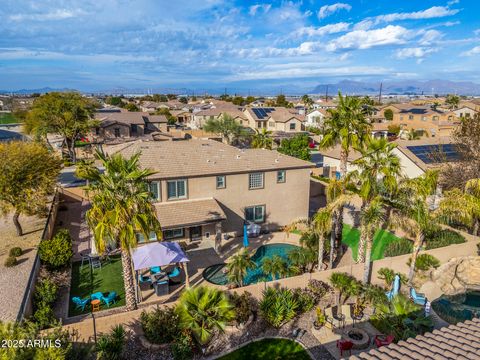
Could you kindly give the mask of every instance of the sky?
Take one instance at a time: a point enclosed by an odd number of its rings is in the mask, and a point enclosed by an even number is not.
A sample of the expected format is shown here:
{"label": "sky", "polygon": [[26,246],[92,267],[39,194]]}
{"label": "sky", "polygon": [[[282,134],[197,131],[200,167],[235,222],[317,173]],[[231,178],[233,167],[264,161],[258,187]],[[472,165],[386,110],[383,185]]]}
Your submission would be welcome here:
{"label": "sky", "polygon": [[480,2],[476,0],[342,0],[262,1],[186,0],[1,0],[0,12],[0,90],[30,89],[46,87],[75,89],[83,91],[102,91],[116,89],[166,89],[202,92],[207,90],[227,88],[227,92],[253,93],[267,89],[281,89],[286,92],[313,88],[319,84],[334,83],[345,79],[357,81],[391,81],[439,79],[480,82],[480,23],[479,18]]}

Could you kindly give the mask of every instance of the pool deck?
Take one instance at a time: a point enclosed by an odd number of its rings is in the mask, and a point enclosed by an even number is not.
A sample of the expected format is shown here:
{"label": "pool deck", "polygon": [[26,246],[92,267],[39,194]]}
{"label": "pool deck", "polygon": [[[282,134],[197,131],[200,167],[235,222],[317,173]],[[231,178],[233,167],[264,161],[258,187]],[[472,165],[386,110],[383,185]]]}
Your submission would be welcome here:
{"label": "pool deck", "polygon": [[[202,275],[204,269],[212,265],[222,263],[243,248],[243,237],[238,237],[223,241],[218,254],[214,249],[214,241],[203,241],[198,243],[188,244],[186,254],[190,260],[187,265],[189,277],[190,285],[199,285],[205,282],[210,286],[214,286],[223,289],[227,288],[224,286],[211,284],[204,279]],[[287,235],[285,232],[272,232],[272,233],[261,235],[255,238],[249,238],[249,249],[253,254],[256,249],[263,245],[272,244],[282,244],[299,245],[299,235],[291,233]],[[176,300],[185,286],[185,276],[183,272],[177,279],[181,284],[170,287],[170,294],[163,296],[159,296],[155,295],[154,290],[147,287],[141,291],[142,305],[171,302]]]}

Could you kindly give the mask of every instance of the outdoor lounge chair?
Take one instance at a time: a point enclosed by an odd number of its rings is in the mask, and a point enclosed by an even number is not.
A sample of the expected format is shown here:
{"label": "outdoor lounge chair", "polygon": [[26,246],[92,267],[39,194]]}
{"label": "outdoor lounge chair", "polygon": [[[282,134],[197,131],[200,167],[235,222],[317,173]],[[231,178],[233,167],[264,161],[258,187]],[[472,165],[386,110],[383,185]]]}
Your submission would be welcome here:
{"label": "outdoor lounge chair", "polygon": [[157,274],[162,272],[162,270],[160,266],[156,266],[154,267],[150,267],[150,273],[153,275]]}
{"label": "outdoor lounge chair", "polygon": [[340,352],[340,356],[343,357],[343,353],[344,351],[348,351],[350,354],[351,356],[351,348],[352,350],[354,343],[348,340],[339,339],[341,340],[337,340],[337,348],[338,348]]}
{"label": "outdoor lounge chair", "polygon": [[90,296],[91,300],[101,300],[103,296],[103,293],[101,292],[98,292],[94,293]]}
{"label": "outdoor lounge chair", "polygon": [[139,274],[139,282],[140,284],[144,284],[146,283],[151,284],[152,281],[150,277],[145,275]]}
{"label": "outdoor lounge chair", "polygon": [[324,311],[326,319],[326,321],[330,323],[333,327],[337,327],[338,328],[342,326],[342,324],[340,320],[335,317],[334,316],[332,307],[326,307]]}
{"label": "outdoor lounge chair", "polygon": [[80,309],[83,311],[85,310],[85,306],[89,303],[90,299],[89,298],[83,299],[83,300],[78,297],[74,297],[73,296],[72,301],[76,306],[76,309]]}
{"label": "outdoor lounge chair", "polygon": [[176,277],[180,275],[180,269],[177,267],[175,267],[172,271],[168,273],[168,278]]}
{"label": "outdoor lounge chair", "polygon": [[351,306],[350,304],[346,304],[341,306],[341,311],[344,318],[345,325],[353,324],[354,322],[354,318],[352,317]]}
{"label": "outdoor lounge chair", "polygon": [[110,291],[107,297],[102,296],[101,300],[109,307],[111,303],[115,303],[117,295],[115,291]]}
{"label": "outdoor lounge chair", "polygon": [[394,335],[391,334],[386,336],[384,335],[376,335],[374,338],[374,343],[376,344],[377,348],[382,346],[386,346],[391,344],[394,340],[395,339]]}
{"label": "outdoor lounge chair", "polygon": [[424,306],[426,302],[426,298],[424,294],[417,293],[415,289],[412,286],[410,289],[410,297],[414,303],[419,305]]}
{"label": "outdoor lounge chair", "polygon": [[100,258],[97,256],[93,257],[91,257],[91,266],[93,269],[100,268],[100,270],[102,266],[101,263]]}
{"label": "outdoor lounge chair", "polygon": [[400,277],[397,273],[395,276],[392,288],[390,291],[386,292],[386,295],[389,301],[391,301],[398,293],[400,289]]}

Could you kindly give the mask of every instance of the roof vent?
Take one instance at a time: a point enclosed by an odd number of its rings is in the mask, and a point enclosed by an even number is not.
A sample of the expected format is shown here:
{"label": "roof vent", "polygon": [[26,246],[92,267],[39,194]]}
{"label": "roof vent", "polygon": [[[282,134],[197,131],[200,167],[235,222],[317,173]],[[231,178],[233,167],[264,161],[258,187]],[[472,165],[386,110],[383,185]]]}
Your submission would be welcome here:
{"label": "roof vent", "polygon": [[209,159],[207,159],[207,163],[210,163],[212,161]]}
{"label": "roof vent", "polygon": [[240,159],[241,157],[238,153],[236,156],[237,159]]}
{"label": "roof vent", "polygon": [[277,157],[275,160],[275,163],[279,163],[279,159]]}

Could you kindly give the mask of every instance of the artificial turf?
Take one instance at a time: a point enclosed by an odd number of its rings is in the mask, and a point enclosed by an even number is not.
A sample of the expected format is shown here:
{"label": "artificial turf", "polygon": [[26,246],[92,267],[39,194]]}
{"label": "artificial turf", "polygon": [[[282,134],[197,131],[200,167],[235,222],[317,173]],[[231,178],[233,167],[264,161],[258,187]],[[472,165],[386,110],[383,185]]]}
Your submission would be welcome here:
{"label": "artificial turf", "polygon": [[[371,257],[372,261],[381,259],[384,257],[384,253],[386,246],[392,242],[398,241],[400,239],[393,234],[385,230],[379,229],[375,234],[373,242],[372,251]],[[345,223],[343,227],[342,238],[342,242],[347,245],[352,249],[352,256],[355,261],[358,253],[358,246],[360,237],[360,233],[359,229],[350,226]]]}
{"label": "artificial turf", "polygon": [[253,342],[234,351],[218,359],[221,360],[242,360],[246,359],[251,360],[260,360],[267,359],[278,360],[311,360],[311,358],[302,346],[294,341],[285,339],[265,339]]}
{"label": "artificial turf", "polygon": [[[86,306],[84,312],[75,309],[75,304],[71,301],[72,297],[79,297],[82,299],[89,297],[92,293],[101,292],[106,296],[111,291],[117,292],[117,300],[115,304],[111,304],[109,308],[125,305],[125,294],[121,260],[120,256],[111,256],[111,262],[102,263],[102,268],[93,269],[93,281],[92,281],[89,263],[81,266],[81,262],[74,262],[72,265],[72,272],[70,293],[69,317],[87,313],[91,310],[89,305]],[[102,301],[101,310],[107,309],[107,306]]]}

